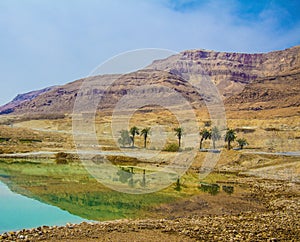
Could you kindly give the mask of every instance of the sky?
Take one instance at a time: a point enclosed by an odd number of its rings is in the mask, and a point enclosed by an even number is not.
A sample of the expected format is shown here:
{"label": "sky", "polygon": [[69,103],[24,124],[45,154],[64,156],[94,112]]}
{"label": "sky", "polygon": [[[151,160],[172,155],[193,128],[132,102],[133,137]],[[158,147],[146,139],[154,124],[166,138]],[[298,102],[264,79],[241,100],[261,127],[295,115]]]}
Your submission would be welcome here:
{"label": "sky", "polygon": [[61,85],[86,76],[96,67],[108,59],[123,52],[137,49],[150,48],[159,48],[180,51],[191,49],[204,49],[220,51],[256,53],[284,49],[300,44],[300,0],[262,0],[256,1],[234,0],[105,0],[0,0],[0,105],[9,101],[18,94],[54,85]]}

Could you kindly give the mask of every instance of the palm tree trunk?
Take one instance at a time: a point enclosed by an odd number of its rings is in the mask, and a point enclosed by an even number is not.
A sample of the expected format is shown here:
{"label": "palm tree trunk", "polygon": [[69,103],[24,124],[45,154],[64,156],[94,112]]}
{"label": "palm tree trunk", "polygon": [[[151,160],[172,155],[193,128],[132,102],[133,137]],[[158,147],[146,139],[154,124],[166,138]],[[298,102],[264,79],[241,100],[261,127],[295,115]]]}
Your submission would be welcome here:
{"label": "palm tree trunk", "polygon": [[181,138],[178,138],[178,145],[180,149],[181,142]]}
{"label": "palm tree trunk", "polygon": [[216,149],[215,144],[215,140],[213,140],[213,149]]}
{"label": "palm tree trunk", "polygon": [[201,138],[200,143],[200,149],[201,151],[202,147],[203,138]]}
{"label": "palm tree trunk", "polygon": [[133,134],[132,139],[132,146],[134,149],[134,138],[135,138]]}
{"label": "palm tree trunk", "polygon": [[146,148],[146,145],[147,139],[148,138],[144,137],[144,148]]}
{"label": "palm tree trunk", "polygon": [[230,150],[230,141],[228,139],[228,145],[227,149]]}

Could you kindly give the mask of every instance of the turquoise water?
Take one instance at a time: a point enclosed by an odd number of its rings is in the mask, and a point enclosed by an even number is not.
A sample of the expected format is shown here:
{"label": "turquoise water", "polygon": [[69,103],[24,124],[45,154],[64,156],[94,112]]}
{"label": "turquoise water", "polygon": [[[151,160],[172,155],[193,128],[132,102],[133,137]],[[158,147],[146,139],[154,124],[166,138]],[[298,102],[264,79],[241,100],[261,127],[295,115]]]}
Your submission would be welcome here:
{"label": "turquoise water", "polygon": [[20,230],[24,228],[31,228],[46,225],[50,226],[55,225],[64,225],[67,223],[79,223],[85,220],[77,216],[71,214],[63,210],[58,208],[21,195],[13,192],[3,183],[0,180],[0,234],[4,232],[11,231]]}

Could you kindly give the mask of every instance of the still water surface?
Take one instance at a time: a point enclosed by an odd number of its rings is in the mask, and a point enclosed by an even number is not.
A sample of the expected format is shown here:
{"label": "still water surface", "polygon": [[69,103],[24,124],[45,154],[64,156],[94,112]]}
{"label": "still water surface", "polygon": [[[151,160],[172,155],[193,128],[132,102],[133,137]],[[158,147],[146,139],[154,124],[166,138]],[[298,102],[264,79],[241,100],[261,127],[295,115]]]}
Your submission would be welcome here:
{"label": "still water surface", "polygon": [[4,232],[11,231],[20,230],[24,228],[31,228],[46,225],[50,226],[55,225],[63,225],[67,223],[79,223],[85,220],[77,216],[73,215],[68,212],[58,208],[21,195],[13,192],[3,183],[0,180],[0,234]]}

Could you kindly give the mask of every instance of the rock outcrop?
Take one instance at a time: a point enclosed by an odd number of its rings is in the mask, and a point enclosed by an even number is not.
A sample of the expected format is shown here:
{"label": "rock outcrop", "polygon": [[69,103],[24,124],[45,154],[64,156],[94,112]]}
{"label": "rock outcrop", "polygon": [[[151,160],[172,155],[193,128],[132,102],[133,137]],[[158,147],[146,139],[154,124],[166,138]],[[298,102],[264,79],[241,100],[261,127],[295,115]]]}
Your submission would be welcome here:
{"label": "rock outcrop", "polygon": [[252,82],[246,85],[244,89],[239,93],[233,96],[226,99],[225,104],[229,106],[234,107],[234,106],[239,110],[253,110],[270,109],[277,108],[300,107],[300,72],[295,74],[291,74],[276,76],[267,77],[255,80]]}
{"label": "rock outcrop", "polygon": [[204,79],[209,79],[216,84],[221,94],[225,97],[231,96],[241,92],[246,85],[256,80],[268,77],[275,77],[290,74],[300,73],[300,46],[296,46],[282,51],[277,51],[264,54],[227,53],[202,50],[191,50],[182,52],[177,55],[172,56],[166,59],[154,61],[154,63],[150,66],[155,69],[166,70],[179,75],[188,80],[196,76],[203,76]]}
{"label": "rock outcrop", "polygon": [[43,89],[22,94],[18,94],[12,101],[0,107],[0,115],[3,114],[8,114],[14,112],[16,107],[25,102],[27,102],[32,100],[46,92],[48,92],[56,88],[56,86],[51,86],[53,87],[48,87]]}

